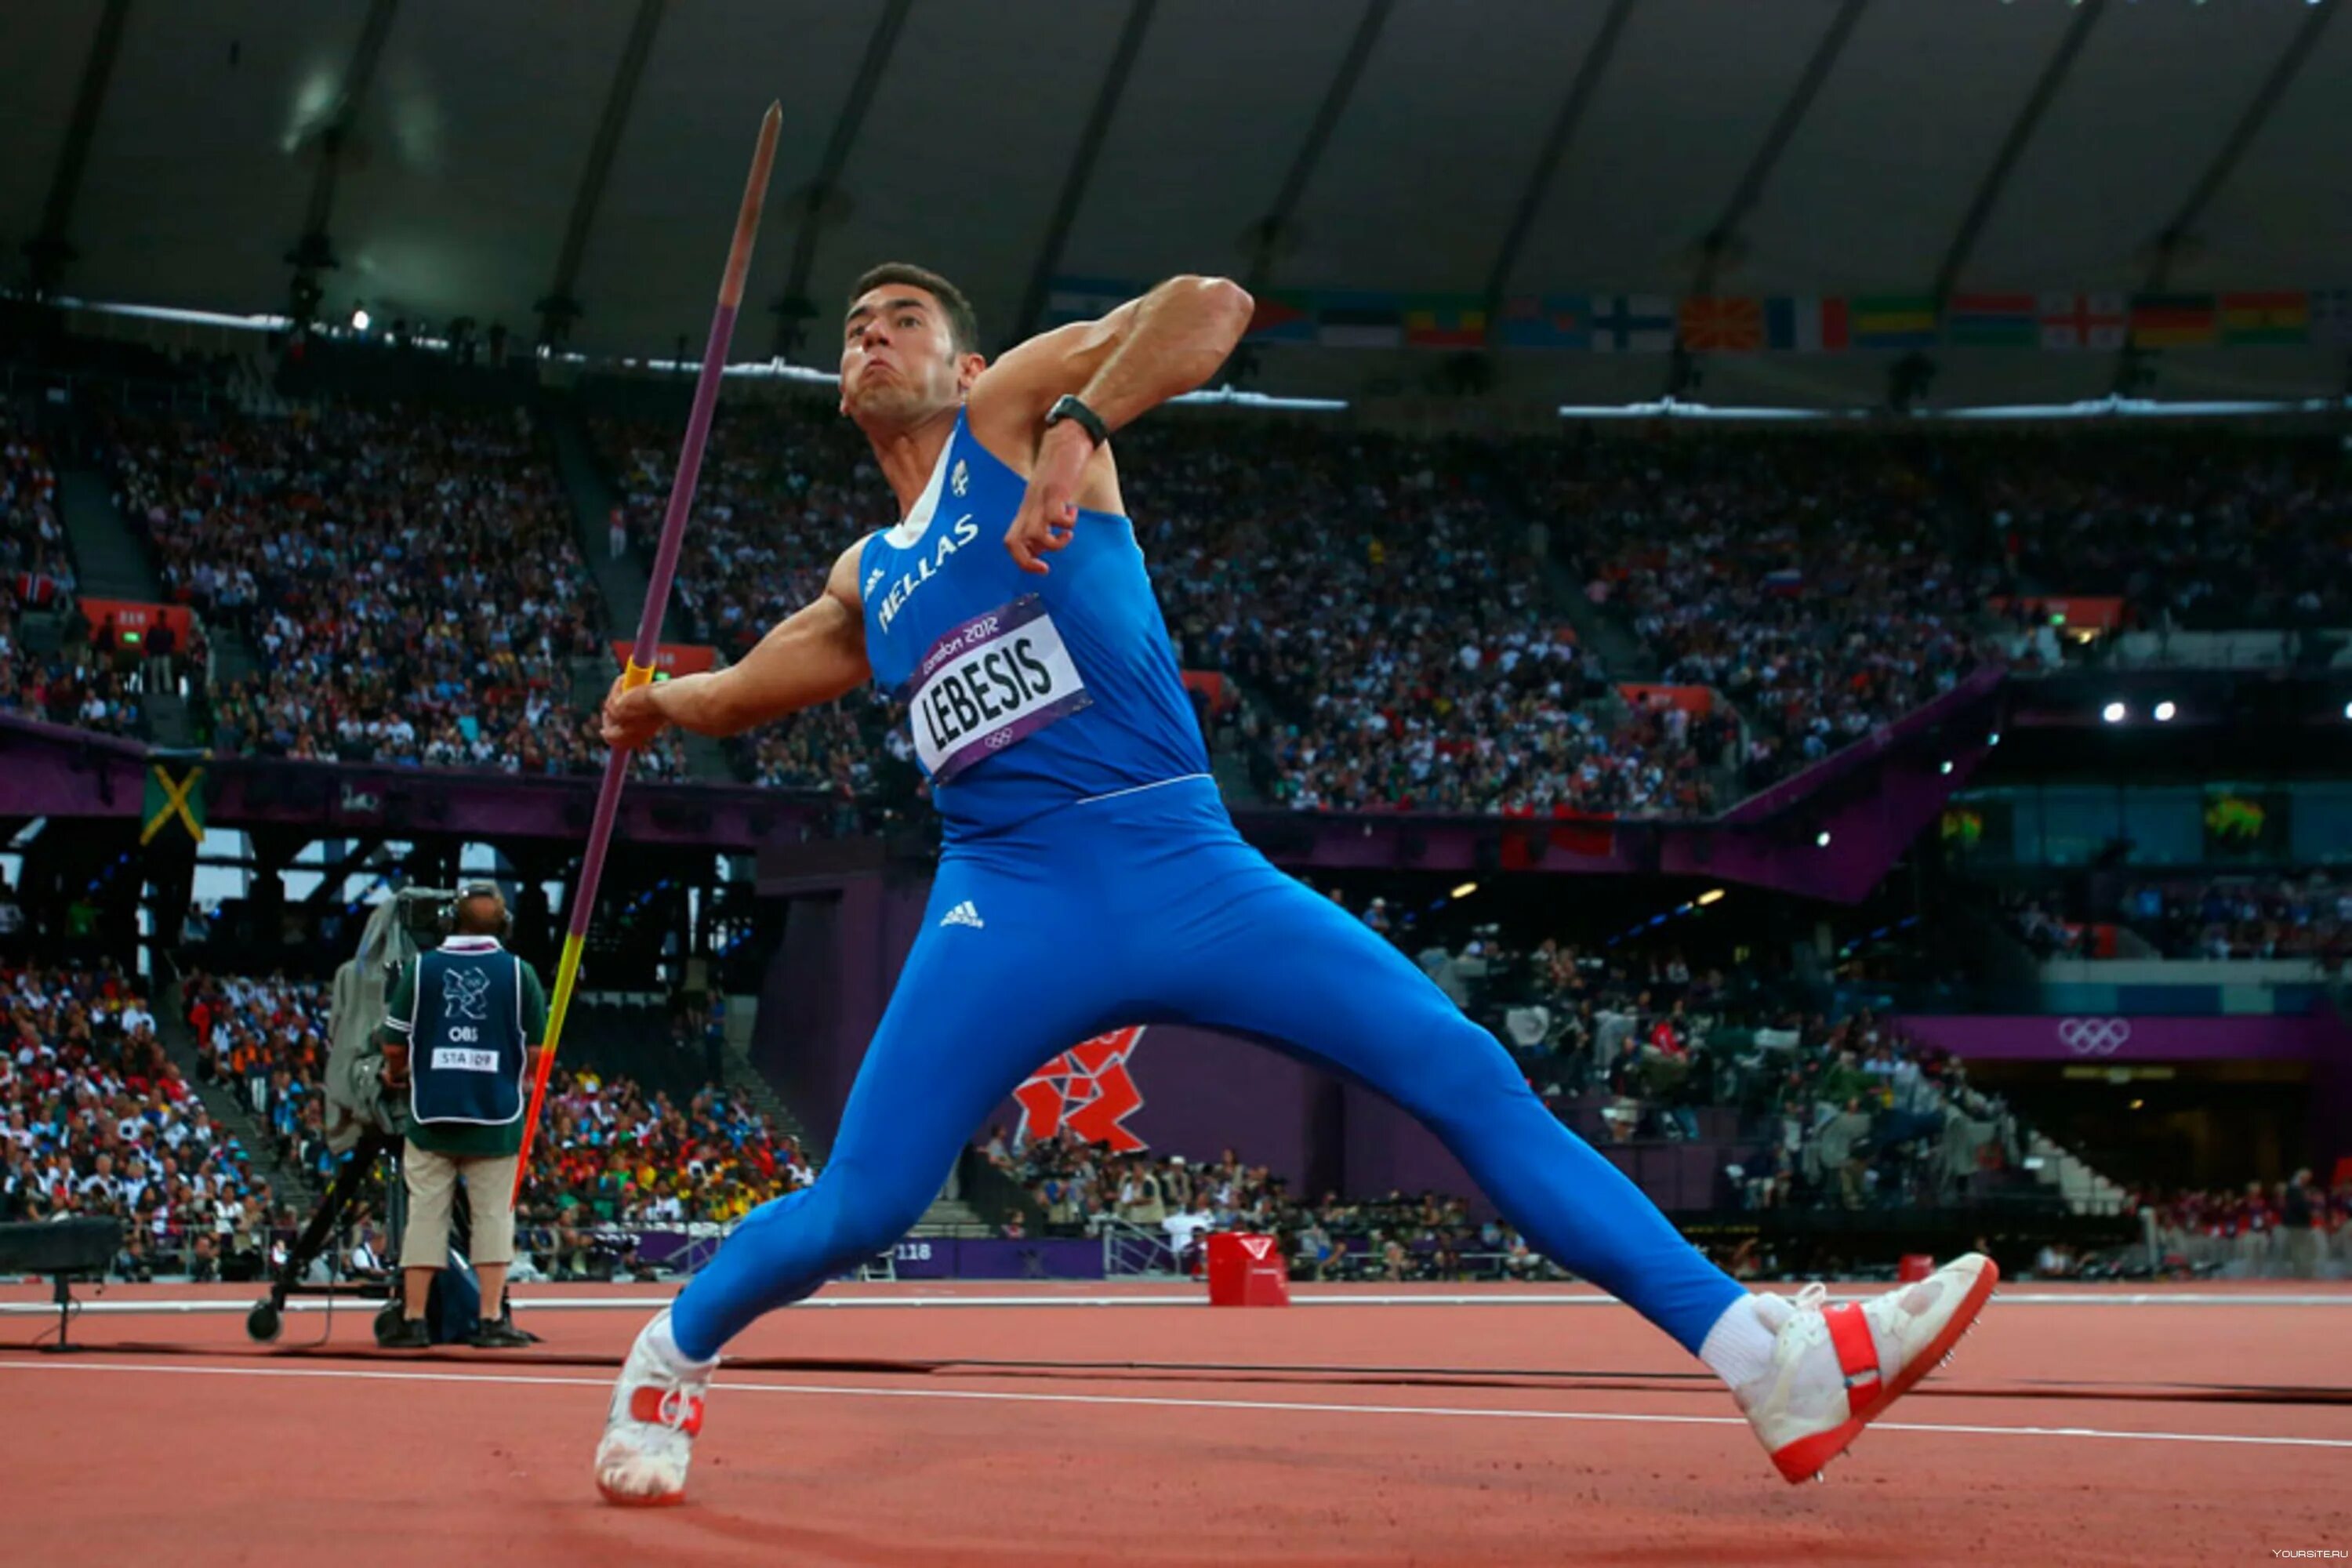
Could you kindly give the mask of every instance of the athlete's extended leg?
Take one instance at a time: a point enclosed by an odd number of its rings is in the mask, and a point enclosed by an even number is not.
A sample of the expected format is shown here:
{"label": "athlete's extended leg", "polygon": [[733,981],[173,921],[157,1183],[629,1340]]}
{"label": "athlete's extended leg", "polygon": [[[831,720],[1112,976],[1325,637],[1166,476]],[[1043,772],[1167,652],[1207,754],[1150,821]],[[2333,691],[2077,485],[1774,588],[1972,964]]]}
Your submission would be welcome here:
{"label": "athlete's extended leg", "polygon": [[709,1359],[754,1319],[811,1294],[842,1269],[871,1258],[911,1229],[940,1190],[974,1129],[1039,1065],[1097,1030],[1076,985],[1038,984],[1046,951],[1022,952],[1013,910],[983,898],[992,907],[986,928],[938,927],[935,915],[909,957],[854,1082],[828,1160],[814,1184],[754,1209],[690,1282],[671,1309],[672,1331],[679,1349],[691,1358]]}
{"label": "athlete's extended leg", "polygon": [[1436,1132],[1507,1217],[1549,1256],[1634,1307],[1725,1377],[1783,1475],[1794,1481],[1815,1474],[1894,1400],[1950,1352],[1999,1279],[1989,1259],[1969,1255],[1907,1290],[1824,1310],[1818,1287],[1795,1300],[1751,1296],[1690,1246],[1632,1183],[1548,1111],[1495,1037],[1465,1018],[1423,973],[1360,922],[1237,847],[1199,856],[1200,880],[1179,913],[1184,938],[1164,973],[1171,998],[1199,1020],[1247,1031],[1362,1080],[1413,1112]]}
{"label": "athlete's extended leg", "polygon": [[[641,1333],[620,1378],[597,1459],[598,1486],[611,1501],[638,1504],[678,1502],[710,1373],[723,1344],[761,1314],[808,1296],[830,1278],[892,1245],[936,1197],[971,1132],[1034,1068],[1108,1025],[1085,983],[1087,922],[1070,903],[1040,901],[1034,889],[951,862],[942,867],[919,937],[854,1083],[829,1159],[815,1184],[754,1210],[679,1297]],[[985,910],[984,923],[940,922],[959,904]]]}
{"label": "athlete's extended leg", "polygon": [[1632,1305],[1695,1353],[1727,1306],[1747,1292],[1687,1242],[1633,1184],[1552,1114],[1495,1037],[1473,1023],[1405,957],[1360,923],[1268,866],[1262,874],[1228,862],[1210,915],[1169,980],[1181,1006],[1202,1022],[1251,1033],[1367,1084],[1409,1110],[1437,1134],[1509,1221],[1546,1255]]}

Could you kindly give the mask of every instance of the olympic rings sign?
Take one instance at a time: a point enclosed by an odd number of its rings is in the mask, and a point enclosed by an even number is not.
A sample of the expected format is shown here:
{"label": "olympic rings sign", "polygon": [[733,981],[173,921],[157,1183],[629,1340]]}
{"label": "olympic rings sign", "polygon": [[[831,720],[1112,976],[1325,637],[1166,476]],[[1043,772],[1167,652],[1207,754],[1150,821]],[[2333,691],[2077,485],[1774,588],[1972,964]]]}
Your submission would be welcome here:
{"label": "olympic rings sign", "polygon": [[2113,1056],[2132,1037],[2132,1028],[2128,1020],[2121,1018],[2086,1018],[2068,1017],[2060,1020],[2056,1026],[2056,1037],[2068,1051],[2078,1056]]}

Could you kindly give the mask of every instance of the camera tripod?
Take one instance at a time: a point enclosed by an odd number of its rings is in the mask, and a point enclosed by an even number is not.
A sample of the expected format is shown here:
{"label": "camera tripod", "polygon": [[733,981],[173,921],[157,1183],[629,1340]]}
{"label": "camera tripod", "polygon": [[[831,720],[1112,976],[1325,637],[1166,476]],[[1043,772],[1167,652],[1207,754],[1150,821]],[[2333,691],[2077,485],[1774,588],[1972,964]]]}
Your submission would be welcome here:
{"label": "camera tripod", "polygon": [[[364,1187],[382,1163],[385,1166],[386,1228],[391,1244],[396,1247],[404,1230],[406,1192],[398,1169],[402,1138],[379,1129],[370,1129],[345,1160],[332,1183],[270,1279],[268,1294],[249,1310],[245,1324],[249,1338],[257,1342],[273,1342],[282,1331],[286,1304],[291,1297],[349,1297],[382,1302],[374,1316],[374,1333],[380,1342],[399,1327],[403,1312],[400,1280],[401,1259],[394,1258],[382,1280],[331,1281],[325,1285],[305,1283],[304,1276],[348,1220]],[[457,1204],[451,1216],[451,1257],[446,1266],[471,1278],[471,1268],[459,1256],[467,1247],[470,1226],[467,1205]]]}

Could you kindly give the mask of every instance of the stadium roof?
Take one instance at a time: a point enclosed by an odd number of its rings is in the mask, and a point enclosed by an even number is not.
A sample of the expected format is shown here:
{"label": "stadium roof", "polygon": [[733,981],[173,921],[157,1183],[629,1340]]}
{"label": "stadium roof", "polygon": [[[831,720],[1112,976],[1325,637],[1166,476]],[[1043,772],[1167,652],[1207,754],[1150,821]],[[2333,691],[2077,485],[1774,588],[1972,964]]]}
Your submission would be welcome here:
{"label": "stadium roof", "polygon": [[[19,0],[0,8],[0,279],[47,259],[59,294],[238,311],[283,310],[298,242],[315,229],[331,244],[325,310],[436,324],[465,315],[535,337],[543,300],[575,300],[574,348],[666,356],[682,334],[698,346],[758,115],[780,98],[785,140],[738,349],[765,354],[779,340],[770,304],[798,294],[817,311],[803,357],[827,361],[841,292],[875,260],[919,259],[961,281],[994,342],[1054,309],[1050,279],[1224,271],[1259,289],[1448,294],[1483,302],[1550,293],[1822,297],[2340,289],[2352,280],[2352,31],[2333,0]],[[1714,402],[1875,403],[1894,353],[1709,355],[1696,394]],[[2116,353],[1940,347],[1932,402],[2065,400],[2116,388]],[[2177,396],[2339,392],[2342,350],[2309,343],[2168,352],[2151,389]],[[1653,398],[1667,388],[1667,356],[1524,349],[1496,357],[1504,390],[1591,403]],[[1320,392],[1418,384],[1442,353],[1283,345],[1265,352],[1260,385]]]}

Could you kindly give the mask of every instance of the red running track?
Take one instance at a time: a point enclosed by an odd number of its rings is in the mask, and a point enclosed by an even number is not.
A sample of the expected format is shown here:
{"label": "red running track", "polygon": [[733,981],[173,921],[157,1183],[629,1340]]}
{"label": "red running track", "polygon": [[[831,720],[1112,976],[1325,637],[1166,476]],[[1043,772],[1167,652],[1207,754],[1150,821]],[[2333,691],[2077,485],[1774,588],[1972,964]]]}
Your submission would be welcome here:
{"label": "red running track", "polygon": [[[1818,1486],[1782,1485],[1727,1401],[1678,1350],[1623,1309],[1470,1289],[1479,1304],[1302,1305],[1288,1310],[1220,1311],[1192,1304],[1045,1305],[1182,1293],[1181,1288],[848,1288],[826,1296],[931,1304],[789,1311],[748,1333],[713,1397],[688,1508],[637,1514],[597,1503],[587,1470],[614,1365],[646,1309],[523,1308],[547,1342],[525,1354],[374,1352],[363,1311],[298,1315],[270,1352],[246,1344],[239,1317],[149,1310],[163,1300],[248,1299],[249,1289],[115,1289],[72,1330],[86,1354],[47,1358],[26,1350],[48,1321],[0,1317],[0,1495],[7,1499],[5,1562],[131,1565],[448,1563],[531,1568],[610,1563],[1004,1564],[1739,1563],[2199,1563],[2271,1561],[2276,1550],[2352,1552],[2352,1292],[2341,1287],[2204,1287],[2123,1294],[2021,1286],[1996,1300],[1950,1369],[1906,1400]],[[661,1299],[639,1289],[541,1288],[540,1297]],[[951,1306],[978,1295],[1030,1304]]]}

